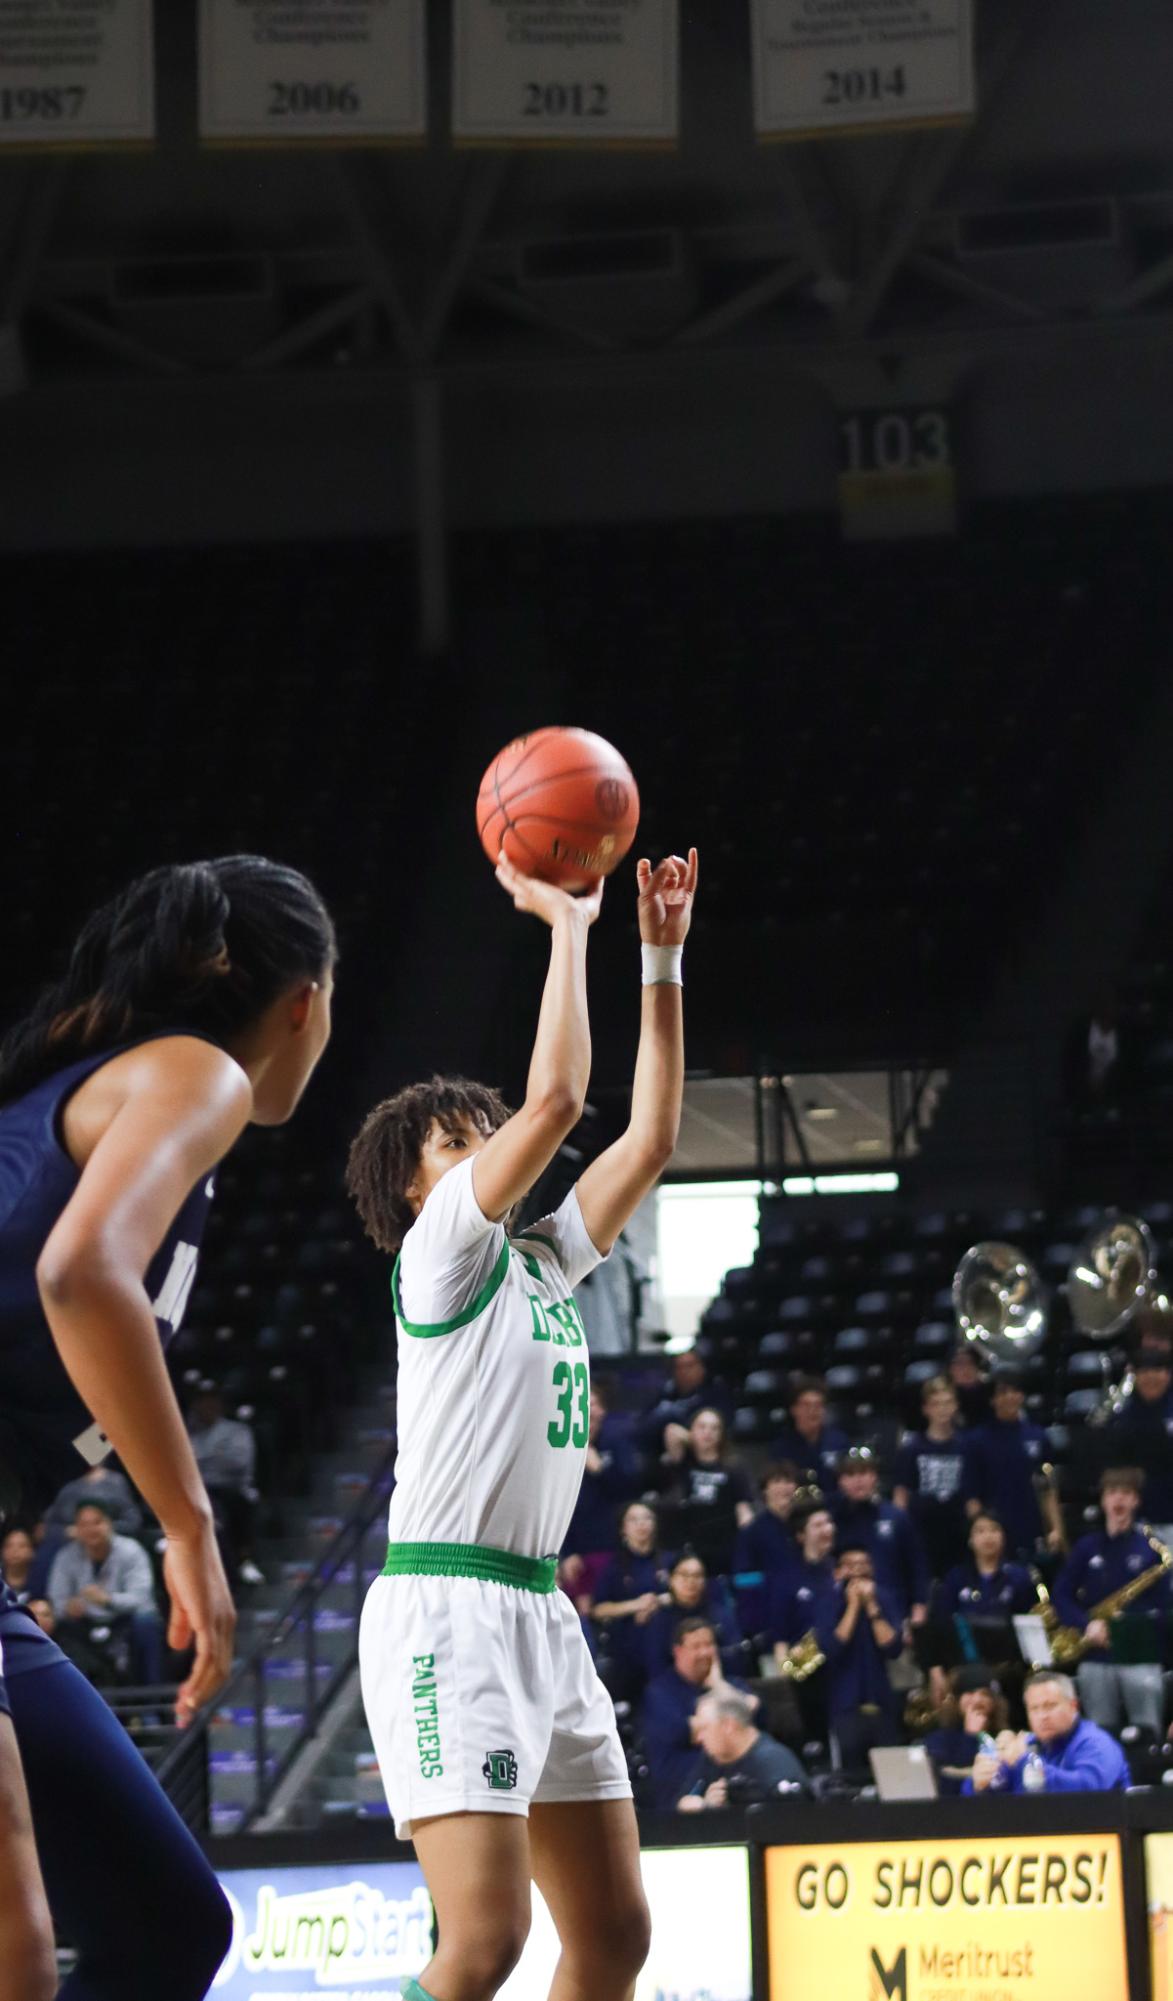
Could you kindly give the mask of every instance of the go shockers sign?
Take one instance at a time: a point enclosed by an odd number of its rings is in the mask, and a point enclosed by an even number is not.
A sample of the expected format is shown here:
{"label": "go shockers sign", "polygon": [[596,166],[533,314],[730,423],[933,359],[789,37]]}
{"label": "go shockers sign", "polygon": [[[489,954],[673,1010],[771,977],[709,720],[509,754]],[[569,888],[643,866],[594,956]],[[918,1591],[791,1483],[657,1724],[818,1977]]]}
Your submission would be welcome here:
{"label": "go shockers sign", "polygon": [[1120,1844],[1115,1835],[1050,1836],[852,1844],[846,1847],[774,1847],[765,1854],[771,2001],[794,2001],[815,1991],[865,2001],[1069,2001],[1075,1993],[1115,1998],[1127,1992]]}

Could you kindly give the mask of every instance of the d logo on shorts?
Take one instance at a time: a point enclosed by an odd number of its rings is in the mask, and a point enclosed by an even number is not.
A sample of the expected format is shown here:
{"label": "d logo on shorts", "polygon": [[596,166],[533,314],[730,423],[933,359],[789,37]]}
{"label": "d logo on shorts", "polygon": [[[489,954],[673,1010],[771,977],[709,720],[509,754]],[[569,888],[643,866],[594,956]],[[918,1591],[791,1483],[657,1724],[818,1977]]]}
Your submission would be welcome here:
{"label": "d logo on shorts", "polygon": [[518,1777],[518,1766],[514,1752],[508,1748],[489,1751],[481,1770],[491,1790],[511,1790],[516,1788]]}

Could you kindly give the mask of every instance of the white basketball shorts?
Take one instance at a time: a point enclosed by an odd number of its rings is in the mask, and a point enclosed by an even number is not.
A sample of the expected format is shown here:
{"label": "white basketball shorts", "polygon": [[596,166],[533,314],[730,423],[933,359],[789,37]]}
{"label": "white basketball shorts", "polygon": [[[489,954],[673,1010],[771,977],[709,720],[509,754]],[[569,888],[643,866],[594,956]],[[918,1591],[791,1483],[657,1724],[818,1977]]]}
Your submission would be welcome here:
{"label": "white basketball shorts", "polygon": [[459,1812],[500,1812],[525,1816],[531,1803],[627,1799],[631,1787],[610,1696],[597,1676],[574,1606],[561,1590],[543,1593],[467,1576],[383,1575],[372,1582],[360,1626],[360,1667],[364,1707],[398,1837],[409,1838],[413,1820]]}

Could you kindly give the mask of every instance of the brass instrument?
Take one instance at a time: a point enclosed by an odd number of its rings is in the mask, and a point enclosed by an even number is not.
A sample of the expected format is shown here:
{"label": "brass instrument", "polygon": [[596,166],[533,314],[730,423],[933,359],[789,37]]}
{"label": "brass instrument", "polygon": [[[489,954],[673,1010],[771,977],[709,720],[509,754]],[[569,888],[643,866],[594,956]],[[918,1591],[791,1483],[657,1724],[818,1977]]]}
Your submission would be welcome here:
{"label": "brass instrument", "polygon": [[[1139,1308],[1159,1300],[1159,1279],[1154,1263],[1151,1233],[1143,1219],[1111,1211],[1102,1223],[1087,1237],[1069,1268],[1065,1289],[1074,1326],[1097,1342],[1110,1340],[1129,1326]],[[1098,1404],[1088,1415],[1087,1424],[1099,1428],[1123,1412],[1134,1389],[1134,1372],[1129,1365],[1115,1382],[1108,1383]]]}
{"label": "brass instrument", "polygon": [[1017,1364],[1033,1355],[1047,1335],[1047,1299],[1037,1272],[1020,1248],[999,1241],[981,1242],[967,1250],[954,1275],[952,1294],[958,1328],[965,1340],[981,1347],[998,1363]]}
{"label": "brass instrument", "polygon": [[814,1627],[805,1632],[789,1651],[787,1657],[780,1665],[779,1672],[782,1677],[794,1682],[804,1682],[825,1665],[826,1657],[819,1647]]}
{"label": "brass instrument", "polygon": [[1048,1462],[1043,1462],[1034,1476],[1033,1481],[1036,1493],[1041,1497],[1046,1496],[1052,1500],[1055,1521],[1058,1531],[1058,1548],[1062,1554],[1068,1555],[1070,1547],[1062,1506],[1058,1475],[1055,1466]]}
{"label": "brass instrument", "polygon": [[[1158,1557],[1158,1561],[1089,1609],[1087,1619],[1089,1625],[1096,1620],[1110,1621],[1173,1568],[1173,1553],[1144,1525],[1140,1525],[1147,1541]],[[1054,1664],[1060,1667],[1078,1664],[1087,1650],[1086,1632],[1060,1623],[1057,1611],[1048,1599],[1043,1613]]]}

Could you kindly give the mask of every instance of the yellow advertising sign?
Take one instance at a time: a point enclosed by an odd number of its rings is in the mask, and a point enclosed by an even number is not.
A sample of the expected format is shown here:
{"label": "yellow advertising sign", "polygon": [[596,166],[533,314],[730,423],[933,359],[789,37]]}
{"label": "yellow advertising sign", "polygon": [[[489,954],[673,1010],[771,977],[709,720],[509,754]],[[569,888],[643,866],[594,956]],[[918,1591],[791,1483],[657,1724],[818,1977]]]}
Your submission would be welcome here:
{"label": "yellow advertising sign", "polygon": [[1072,2001],[1072,1995],[1094,1996],[1096,2001],[1124,2001],[1127,1990],[1120,1842],[1115,1834],[1018,1837],[772,1848],[765,1853],[771,2001],[805,2001],[819,1993],[839,2001]]}
{"label": "yellow advertising sign", "polygon": [[1173,1994],[1173,1833],[1153,1833],[1145,1836],[1145,1854],[1153,2001],[1169,2001]]}

